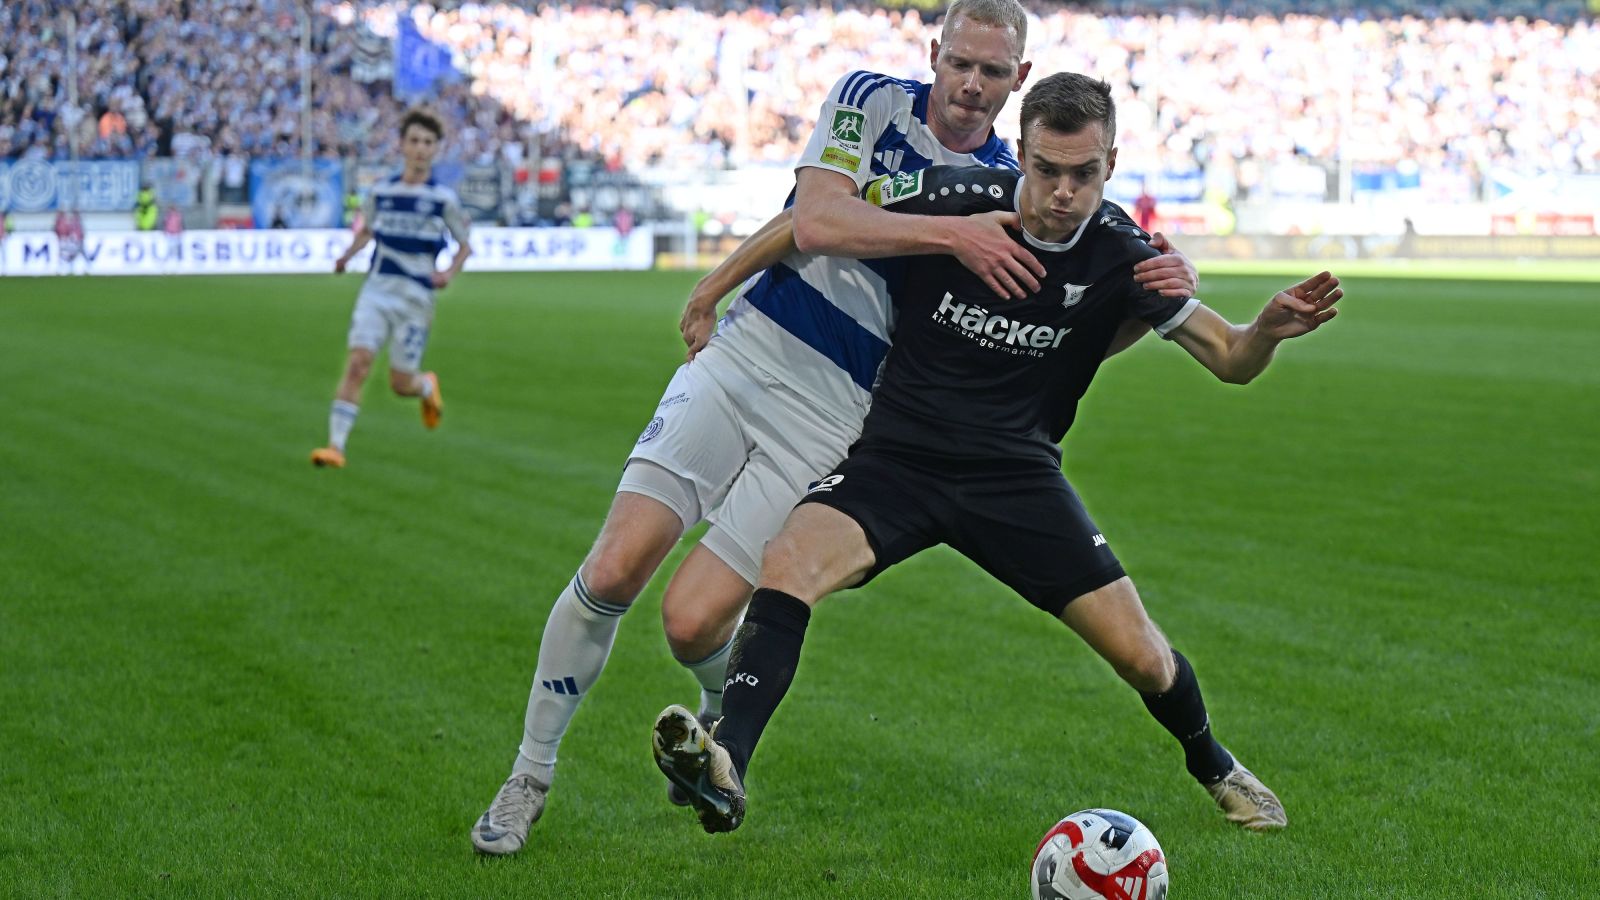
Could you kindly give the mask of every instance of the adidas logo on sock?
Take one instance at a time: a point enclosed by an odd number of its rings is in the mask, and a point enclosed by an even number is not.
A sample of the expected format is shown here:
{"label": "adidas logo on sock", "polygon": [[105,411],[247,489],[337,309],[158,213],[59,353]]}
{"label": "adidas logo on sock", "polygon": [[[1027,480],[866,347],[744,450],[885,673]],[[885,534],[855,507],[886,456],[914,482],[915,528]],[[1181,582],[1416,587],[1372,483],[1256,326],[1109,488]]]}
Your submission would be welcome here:
{"label": "adidas logo on sock", "polygon": [[580,691],[572,676],[568,676],[563,679],[553,682],[548,680],[540,681],[543,687],[558,694],[565,695],[577,695]]}

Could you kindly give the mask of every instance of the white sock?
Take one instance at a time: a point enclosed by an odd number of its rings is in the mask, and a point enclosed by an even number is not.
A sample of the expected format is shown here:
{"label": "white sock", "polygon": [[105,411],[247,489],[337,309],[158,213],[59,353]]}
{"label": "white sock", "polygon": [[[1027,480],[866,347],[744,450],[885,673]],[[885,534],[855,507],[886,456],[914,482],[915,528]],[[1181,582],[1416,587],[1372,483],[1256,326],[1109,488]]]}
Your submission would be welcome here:
{"label": "white sock", "polygon": [[578,574],[573,579],[555,602],[540,641],[539,658],[525,717],[524,735],[512,774],[529,774],[545,785],[551,784],[559,745],[582,697],[598,678],[606,662],[625,606],[594,599]]}
{"label": "white sock", "polygon": [[330,446],[342,453],[345,448],[346,442],[359,411],[359,405],[340,400],[335,400],[332,405],[329,422],[329,440]]}
{"label": "white sock", "polygon": [[700,709],[708,712],[712,717],[720,717],[722,713],[722,701],[728,657],[733,643],[731,638],[726,644],[702,660],[691,662],[678,660],[680,664],[691,671],[701,685]]}

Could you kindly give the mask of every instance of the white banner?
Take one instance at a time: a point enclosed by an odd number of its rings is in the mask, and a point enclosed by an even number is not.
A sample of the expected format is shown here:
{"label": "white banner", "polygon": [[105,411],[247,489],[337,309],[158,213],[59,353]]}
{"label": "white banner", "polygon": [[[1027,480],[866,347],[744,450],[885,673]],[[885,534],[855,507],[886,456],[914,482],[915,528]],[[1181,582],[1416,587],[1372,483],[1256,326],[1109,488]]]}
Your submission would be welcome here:
{"label": "white banner", "polygon": [[[46,232],[11,233],[0,241],[0,275],[37,276],[77,273],[100,275],[164,275],[328,273],[353,238],[349,231],[337,229],[307,230],[236,230],[190,231],[174,237],[158,232],[126,231],[87,233],[81,253],[74,259],[64,259],[55,234]],[[649,270],[654,261],[654,234],[650,227],[636,227],[625,236],[610,228],[481,228],[474,228],[466,271]],[[372,253],[365,249],[351,265],[351,272],[365,272]],[[441,268],[453,257],[453,247],[440,256]]]}

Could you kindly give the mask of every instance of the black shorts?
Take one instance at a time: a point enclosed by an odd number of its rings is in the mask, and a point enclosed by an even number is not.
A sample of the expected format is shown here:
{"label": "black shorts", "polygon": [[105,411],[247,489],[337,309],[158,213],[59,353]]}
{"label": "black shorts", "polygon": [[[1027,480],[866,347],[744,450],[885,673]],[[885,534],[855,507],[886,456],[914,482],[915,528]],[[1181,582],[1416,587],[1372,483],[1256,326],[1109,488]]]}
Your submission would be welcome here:
{"label": "black shorts", "polygon": [[909,458],[858,446],[829,476],[816,482],[800,502],[824,504],[848,515],[861,526],[877,559],[861,583],[932,545],[948,544],[1041,610],[1058,617],[1071,600],[1124,577],[1125,572],[1061,471],[1049,464],[1002,469],[944,463],[929,465]]}

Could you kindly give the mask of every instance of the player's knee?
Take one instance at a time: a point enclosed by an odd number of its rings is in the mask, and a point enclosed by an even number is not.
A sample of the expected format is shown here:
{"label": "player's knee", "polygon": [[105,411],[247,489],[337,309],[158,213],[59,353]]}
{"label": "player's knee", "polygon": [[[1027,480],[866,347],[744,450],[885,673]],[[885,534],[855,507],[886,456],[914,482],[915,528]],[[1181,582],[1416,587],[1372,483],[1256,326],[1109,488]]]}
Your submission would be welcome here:
{"label": "player's knee", "polygon": [[1118,673],[1130,686],[1143,693],[1160,693],[1171,687],[1176,675],[1176,664],[1169,646],[1152,627],[1152,638],[1140,642],[1121,659],[1113,661]]}
{"label": "player's knee", "polygon": [[370,372],[372,357],[369,352],[353,351],[348,360],[346,372],[349,379],[356,381],[364,381]]}
{"label": "player's knee", "polygon": [[630,604],[648,581],[651,572],[642,570],[637,563],[621,554],[608,552],[595,552],[583,563],[582,576],[589,593],[596,599],[610,604]]}
{"label": "player's knee", "polygon": [[669,646],[675,657],[681,660],[696,660],[706,657],[727,642],[723,634],[728,623],[723,622],[710,615],[706,611],[687,604],[664,605],[662,609],[663,627]]}

